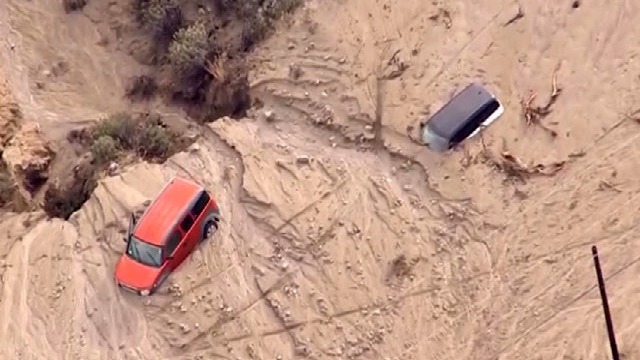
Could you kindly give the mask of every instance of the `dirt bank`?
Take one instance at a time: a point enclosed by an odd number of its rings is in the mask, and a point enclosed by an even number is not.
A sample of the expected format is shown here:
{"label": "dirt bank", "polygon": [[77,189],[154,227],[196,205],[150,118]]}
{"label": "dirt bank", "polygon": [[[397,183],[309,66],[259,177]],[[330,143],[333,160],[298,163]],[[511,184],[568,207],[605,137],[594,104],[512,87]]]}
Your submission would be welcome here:
{"label": "dirt bank", "polygon": [[[263,105],[240,120],[223,119],[201,128],[199,142],[162,165],[135,164],[101,181],[92,197],[69,221],[47,220],[40,214],[3,214],[0,230],[8,236],[0,244],[0,334],[2,359],[63,359],[387,359],[597,359],[609,355],[589,246],[599,244],[622,353],[631,358],[640,354],[640,343],[636,342],[639,289],[634,280],[640,251],[632,241],[639,232],[638,124],[627,117],[639,102],[635,60],[640,43],[625,35],[638,29],[634,17],[640,10],[635,4],[592,1],[573,9],[570,3],[522,1],[523,17],[511,22],[519,6],[503,0],[482,8],[465,1],[444,4],[393,0],[374,4],[364,1],[311,2],[252,55],[251,93]],[[202,182],[217,198],[225,216],[216,239],[202,246],[170,280],[171,284],[155,297],[142,299],[118,292],[112,281],[113,265],[122,251],[126,214],[154,196],[166,180],[178,174]],[[54,17],[43,8],[49,1],[35,0],[27,4],[8,1],[11,36],[16,48],[0,52],[13,62],[3,62],[19,103],[32,119],[52,119],[118,110],[120,100],[82,101],[82,92],[91,92],[80,79],[93,77],[98,90],[119,83],[120,75],[106,76],[92,66],[73,67],[83,74],[69,83],[65,95],[32,95],[36,61],[48,62],[55,45],[34,39]],[[407,129],[445,100],[451,91],[472,79],[484,80],[505,104],[505,115],[476,139],[450,155],[436,155],[406,139]],[[557,83],[563,91],[543,123],[557,133],[555,139],[538,126],[527,126],[521,116],[521,103],[533,89],[542,105],[551,91],[552,75],[559,63]],[[497,171],[502,150],[529,164],[567,162],[553,177]],[[83,54],[90,57],[109,54],[105,48]],[[384,71],[390,79],[379,84],[376,75]],[[69,47],[69,58],[82,47]],[[384,66],[397,50],[396,61]]]}

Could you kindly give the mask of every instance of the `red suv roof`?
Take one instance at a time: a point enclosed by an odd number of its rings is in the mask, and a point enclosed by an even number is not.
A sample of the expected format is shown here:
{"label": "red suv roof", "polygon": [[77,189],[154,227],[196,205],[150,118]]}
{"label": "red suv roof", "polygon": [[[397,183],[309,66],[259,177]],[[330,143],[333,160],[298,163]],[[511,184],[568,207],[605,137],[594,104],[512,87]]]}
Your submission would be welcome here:
{"label": "red suv roof", "polygon": [[162,246],[169,232],[185,211],[187,207],[199,192],[203,190],[201,186],[187,180],[177,177],[170,181],[156,198],[142,216],[135,228],[133,235],[139,239],[154,245]]}

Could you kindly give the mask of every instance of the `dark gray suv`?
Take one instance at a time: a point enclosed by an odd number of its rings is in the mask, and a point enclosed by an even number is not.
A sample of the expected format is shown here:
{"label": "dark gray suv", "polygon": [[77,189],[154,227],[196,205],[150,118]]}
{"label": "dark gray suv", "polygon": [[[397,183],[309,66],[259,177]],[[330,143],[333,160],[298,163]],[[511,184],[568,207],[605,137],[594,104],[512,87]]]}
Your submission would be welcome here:
{"label": "dark gray suv", "polygon": [[483,128],[489,125],[499,117],[504,111],[503,107],[493,94],[483,88],[480,84],[472,83],[456,95],[427,121],[422,127],[421,141],[434,151],[445,152],[465,140],[477,134]]}

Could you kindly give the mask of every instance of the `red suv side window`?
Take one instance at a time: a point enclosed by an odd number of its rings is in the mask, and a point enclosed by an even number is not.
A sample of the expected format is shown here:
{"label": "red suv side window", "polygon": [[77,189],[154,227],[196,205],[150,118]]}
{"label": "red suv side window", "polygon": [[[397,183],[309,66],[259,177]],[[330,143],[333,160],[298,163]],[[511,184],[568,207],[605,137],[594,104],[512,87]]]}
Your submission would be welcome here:
{"label": "red suv side window", "polygon": [[185,234],[190,230],[194,223],[194,221],[190,214],[187,214],[180,224],[182,230]]}
{"label": "red suv side window", "polygon": [[180,233],[176,230],[174,230],[168,240],[165,250],[165,255],[164,253],[165,258],[168,256],[172,255],[180,243],[181,239],[181,237]]}
{"label": "red suv side window", "polygon": [[199,216],[203,211],[209,202],[210,201],[210,197],[206,191],[201,193],[198,199],[194,205],[192,209],[192,213],[194,218],[198,218]]}

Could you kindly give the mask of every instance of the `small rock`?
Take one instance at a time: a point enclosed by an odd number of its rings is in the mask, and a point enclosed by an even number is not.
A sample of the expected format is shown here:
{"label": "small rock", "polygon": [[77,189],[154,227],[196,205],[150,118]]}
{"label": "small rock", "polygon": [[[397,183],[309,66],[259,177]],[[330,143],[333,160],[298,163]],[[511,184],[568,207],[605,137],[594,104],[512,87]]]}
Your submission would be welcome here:
{"label": "small rock", "polygon": [[289,65],[289,76],[295,80],[299,79],[304,73],[301,67],[293,63]]}
{"label": "small rock", "polygon": [[193,153],[198,152],[201,148],[199,144],[198,143],[194,143],[188,148],[189,152]]}
{"label": "small rock", "polygon": [[287,261],[283,261],[279,266],[280,266],[281,270],[283,270],[283,271],[288,269],[289,267],[289,263]]}
{"label": "small rock", "polygon": [[265,120],[270,122],[275,121],[275,113],[271,110],[265,110],[264,112]]}
{"label": "small rock", "polygon": [[296,162],[299,164],[310,164],[311,160],[309,156],[305,155],[302,155],[297,157]]}
{"label": "small rock", "polygon": [[109,176],[113,176],[118,174],[119,169],[119,165],[115,162],[111,162],[108,167],[107,172]]}

